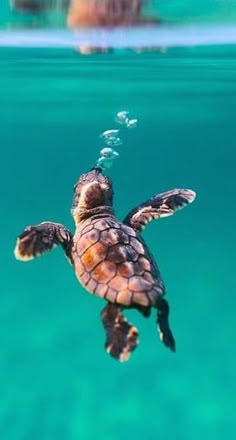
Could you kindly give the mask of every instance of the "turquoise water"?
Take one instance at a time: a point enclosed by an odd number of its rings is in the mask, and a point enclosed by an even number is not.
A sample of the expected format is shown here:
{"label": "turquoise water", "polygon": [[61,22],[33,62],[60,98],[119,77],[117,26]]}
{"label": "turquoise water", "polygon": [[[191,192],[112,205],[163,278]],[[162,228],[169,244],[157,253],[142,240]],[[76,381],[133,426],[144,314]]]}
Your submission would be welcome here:
{"label": "turquoise water", "polygon": [[[149,440],[196,440],[203,438],[218,440],[235,437],[235,329],[235,178],[236,46],[171,49],[167,53],[81,56],[71,50],[27,50],[1,49],[0,68],[0,119],[1,147],[0,175],[2,249],[0,259],[2,284],[0,302],[1,341],[0,360],[0,438],[4,440],[63,440],[92,439],[115,440],[135,438]],[[103,130],[113,127],[113,118],[117,111],[128,108],[139,120],[138,128],[124,133],[120,156],[109,173],[114,180],[116,213],[121,220],[130,208],[154,194],[175,187],[188,187],[197,191],[198,196],[194,204],[174,216],[150,224],[143,235],[157,260],[166,284],[168,299],[171,305],[171,321],[177,344],[177,354],[170,353],[159,341],[154,316],[146,320],[133,311],[128,314],[132,322],[140,328],[140,345],[129,362],[121,364],[109,357],[103,349],[104,335],[99,315],[104,303],[81,289],[60,248],[30,263],[21,263],[13,259],[14,240],[26,225],[46,220],[60,221],[73,230],[74,225],[70,213],[73,185],[80,174],[93,166],[97,158],[100,145],[98,136]]]}

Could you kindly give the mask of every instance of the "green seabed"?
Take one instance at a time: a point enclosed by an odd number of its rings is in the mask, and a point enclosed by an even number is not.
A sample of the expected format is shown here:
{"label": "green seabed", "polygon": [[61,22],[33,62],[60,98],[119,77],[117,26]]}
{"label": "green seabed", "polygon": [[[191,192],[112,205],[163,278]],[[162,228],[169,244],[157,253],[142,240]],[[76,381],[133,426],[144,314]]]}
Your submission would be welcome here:
{"label": "green seabed", "polygon": [[[0,262],[2,283],[0,301],[1,342],[0,359],[0,439],[5,440],[63,440],[92,439],[115,440],[135,438],[149,440],[198,440],[204,438],[219,440],[235,436],[235,378],[236,360],[234,351],[235,319],[235,150],[236,72],[235,47],[170,50],[165,54],[153,54],[80,57],[72,51],[2,49],[0,62],[1,206],[1,243]],[[98,135],[104,130],[113,127],[113,117],[117,110],[129,109],[139,120],[138,128],[124,132],[120,155],[110,172],[114,182],[116,214],[122,219],[130,208],[151,195],[175,187],[188,187],[197,191],[198,196],[194,204],[172,217],[151,223],[143,235],[156,258],[166,284],[168,299],[171,305],[171,321],[177,344],[177,351],[174,355],[159,342],[154,316],[146,320],[133,311],[128,317],[140,329],[140,345],[128,363],[121,364],[110,358],[103,349],[104,335],[99,315],[104,302],[90,295],[81,288],[60,249],[27,264],[13,260],[13,250],[16,237],[26,225],[44,220],[60,221],[73,230],[73,223],[70,213],[73,185],[80,174],[95,164],[100,146]]]}

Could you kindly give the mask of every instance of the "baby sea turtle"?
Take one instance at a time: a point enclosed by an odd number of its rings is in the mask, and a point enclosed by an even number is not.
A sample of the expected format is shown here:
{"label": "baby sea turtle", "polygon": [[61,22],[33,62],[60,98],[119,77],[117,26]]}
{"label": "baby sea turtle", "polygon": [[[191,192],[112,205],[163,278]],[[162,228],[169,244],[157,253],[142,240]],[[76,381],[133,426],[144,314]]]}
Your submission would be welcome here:
{"label": "baby sea turtle", "polygon": [[156,195],[129,212],[122,223],[115,216],[113,208],[113,191],[111,179],[104,175],[101,168],[96,167],[87,173],[82,174],[74,189],[73,203],[71,212],[75,222],[76,228],[74,235],[63,224],[46,221],[34,226],[28,226],[18,238],[15,250],[15,258],[26,261],[38,256],[60,244],[71,263],[80,282],[89,292],[105,299],[107,303],[101,313],[101,317],[106,333],[106,342],[105,347],[110,354],[121,361],[127,360],[138,343],[138,333],[137,328],[130,324],[122,313],[125,309],[136,308],[146,317],[150,316],[151,308],[157,309],[157,322],[161,341],[174,352],[175,350],[175,341],[168,323],[169,307],[168,302],[163,298],[165,291],[163,282],[156,264],[140,234],[147,224],[153,219],[157,219],[170,215],[193,201],[196,195],[193,191],[185,189],[175,189]]}

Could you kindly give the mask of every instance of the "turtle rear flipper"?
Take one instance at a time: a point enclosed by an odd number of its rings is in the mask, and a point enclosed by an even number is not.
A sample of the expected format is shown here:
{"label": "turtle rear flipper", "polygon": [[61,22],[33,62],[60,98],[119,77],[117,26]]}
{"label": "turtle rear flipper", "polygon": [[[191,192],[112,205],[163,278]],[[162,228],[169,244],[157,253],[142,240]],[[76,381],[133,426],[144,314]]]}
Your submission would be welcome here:
{"label": "turtle rear flipper", "polygon": [[43,222],[37,225],[28,226],[18,238],[14,252],[16,258],[20,260],[27,261],[36,257],[51,249],[57,245],[61,244],[66,252],[66,254],[69,249],[72,235],[65,226],[62,225],[62,224],[50,222]]}
{"label": "turtle rear flipper", "polygon": [[175,340],[170,328],[169,323],[168,316],[169,318],[169,306],[168,302],[164,299],[160,298],[157,302],[156,306],[158,311],[157,314],[157,319],[158,329],[160,334],[160,338],[163,343],[173,351],[175,351],[176,347]]}
{"label": "turtle rear flipper", "polygon": [[122,362],[128,360],[132,351],[134,351],[138,343],[138,332],[136,327],[132,326],[122,314],[119,306],[115,304],[108,303],[102,311],[101,314],[102,320],[107,336],[105,346],[108,353],[115,358],[120,360]]}

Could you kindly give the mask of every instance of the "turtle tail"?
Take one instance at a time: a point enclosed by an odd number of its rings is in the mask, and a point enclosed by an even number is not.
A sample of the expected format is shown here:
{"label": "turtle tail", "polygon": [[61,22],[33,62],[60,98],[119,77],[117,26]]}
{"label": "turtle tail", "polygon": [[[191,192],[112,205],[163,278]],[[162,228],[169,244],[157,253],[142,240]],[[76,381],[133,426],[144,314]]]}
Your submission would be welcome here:
{"label": "turtle tail", "polygon": [[135,350],[135,349],[138,344],[138,332],[137,328],[130,324],[121,312],[120,307],[116,304],[108,303],[102,311],[101,314],[102,322],[106,332],[106,338],[105,347],[108,353],[115,358],[122,362],[127,361],[130,357],[131,352]]}

